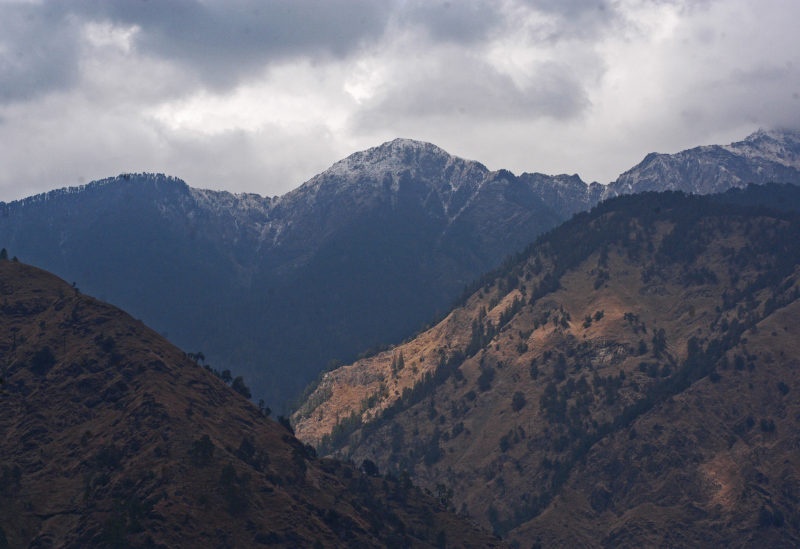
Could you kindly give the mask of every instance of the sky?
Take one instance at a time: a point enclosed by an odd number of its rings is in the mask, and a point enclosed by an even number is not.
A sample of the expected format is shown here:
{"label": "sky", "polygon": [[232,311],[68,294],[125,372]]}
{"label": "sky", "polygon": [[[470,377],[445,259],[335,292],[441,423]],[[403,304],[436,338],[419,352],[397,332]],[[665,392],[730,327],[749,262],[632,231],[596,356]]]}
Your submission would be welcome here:
{"label": "sky", "polygon": [[273,196],[286,193],[345,156],[398,137],[429,141],[456,155],[515,172],[577,173],[586,181],[608,183],[652,152],[675,152],[698,145],[738,141],[760,127],[800,128],[800,2],[794,0],[115,0],[0,0],[0,202],[127,172],[159,172],[182,178],[191,186]]}

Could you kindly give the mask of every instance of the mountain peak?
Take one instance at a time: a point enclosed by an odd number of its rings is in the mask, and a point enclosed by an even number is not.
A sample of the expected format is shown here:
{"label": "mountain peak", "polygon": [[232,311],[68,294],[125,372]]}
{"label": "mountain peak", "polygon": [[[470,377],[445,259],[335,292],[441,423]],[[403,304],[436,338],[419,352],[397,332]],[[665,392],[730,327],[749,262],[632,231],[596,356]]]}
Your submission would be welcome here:
{"label": "mountain peak", "polygon": [[385,142],[377,147],[373,148],[381,148],[388,147],[398,149],[421,149],[438,150],[444,152],[441,148],[429,142],[407,138],[402,138],[398,137],[390,141]]}
{"label": "mountain peak", "polygon": [[459,158],[431,143],[404,138],[398,138],[371,148],[357,152],[335,163],[329,168],[287,195],[303,196],[305,201],[315,201],[318,193],[323,192],[323,196],[329,192],[337,194],[347,189],[359,189],[372,194],[376,189],[398,191],[401,180],[409,176],[424,187],[435,190],[443,204],[444,212],[449,210],[450,194],[465,186],[474,191],[486,177],[490,170],[478,162]]}
{"label": "mountain peak", "polygon": [[489,171],[480,163],[459,158],[452,155],[443,149],[431,143],[405,138],[397,138],[377,146],[354,153],[342,160],[335,163],[321,175],[378,175],[383,172],[396,172],[407,169],[416,169],[428,170],[432,168],[440,169],[445,165],[454,163],[473,166],[485,172]]}
{"label": "mountain peak", "polygon": [[732,143],[722,148],[728,151],[746,158],[770,162],[800,170],[800,131],[787,128],[775,128],[773,129],[759,129],[748,136],[742,141]]}
{"label": "mountain peak", "polygon": [[795,141],[800,139],[800,130],[789,128],[770,128],[768,129],[760,128],[746,137],[743,142],[750,143],[767,140],[782,141]]}
{"label": "mountain peak", "polygon": [[673,154],[650,153],[636,166],[625,172],[604,191],[603,198],[619,195],[654,190],[680,190],[688,193],[705,194],[725,191],[733,187],[742,187],[749,183],[763,184],[769,182],[800,183],[800,131],[784,128],[759,129],[741,141],[722,146],[718,145],[699,146]]}

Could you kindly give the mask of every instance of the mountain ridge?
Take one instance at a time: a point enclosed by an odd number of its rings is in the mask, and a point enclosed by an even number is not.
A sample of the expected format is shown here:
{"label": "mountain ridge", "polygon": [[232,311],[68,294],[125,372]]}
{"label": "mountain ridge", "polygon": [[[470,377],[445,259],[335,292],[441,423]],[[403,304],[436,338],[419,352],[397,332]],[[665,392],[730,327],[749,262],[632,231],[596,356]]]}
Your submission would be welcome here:
{"label": "mountain ridge", "polygon": [[[340,168],[359,154],[279,198],[194,189],[181,180],[158,174],[124,175],[78,188],[55,191],[0,206],[0,231],[4,246],[27,261],[41,265],[145,319],[184,348],[201,350],[221,369],[231,369],[247,377],[256,394],[280,409],[332,359],[344,359],[385,340],[406,335],[447,305],[469,281],[541,231],[559,222],[561,217],[509,174],[489,172],[482,165],[450,156],[432,145],[400,140],[368,151],[374,165],[367,171],[344,176]],[[321,310],[320,324],[312,324],[304,310]],[[302,377],[284,375],[285,365],[300,366]],[[398,314],[387,319],[380,311],[393,308]],[[260,349],[264,344],[271,349],[268,356]]]}
{"label": "mountain ridge", "polygon": [[750,183],[762,184],[769,182],[800,184],[800,130],[767,130],[759,129],[741,141],[722,146],[718,145],[700,146],[673,154],[650,153],[638,164],[622,174],[605,188],[601,196],[607,198],[618,195],[645,191],[676,190],[698,194],[722,193],[732,187],[742,187]]}
{"label": "mountain ridge", "polygon": [[[454,491],[454,504],[511,541],[527,543],[538,536],[542,545],[633,546],[734,544],[744,546],[769,538],[771,546],[790,547],[800,538],[800,518],[794,510],[794,483],[800,479],[800,465],[789,450],[800,411],[790,396],[798,385],[793,315],[797,314],[800,292],[797,238],[800,231],[799,213],[750,206],[758,194],[790,191],[796,206],[797,189],[772,186],[719,198],[647,193],[612,199],[554,229],[476,285],[473,292],[440,323],[412,339],[376,355],[328,372],[294,417],[298,437],[319,447],[321,453],[375,461],[383,470],[406,470],[424,486],[443,483]],[[729,536],[732,523],[740,534]],[[703,425],[713,420],[713,433]]]}
{"label": "mountain ridge", "polygon": [[318,457],[277,423],[201,365],[123,311],[84,294],[48,272],[7,259],[0,261],[0,354],[3,373],[0,460],[0,539],[6,547],[250,547],[267,545],[281,547],[440,547],[444,541],[469,547],[502,546],[497,540],[445,510],[445,504],[402,480],[381,477],[373,470]]}
{"label": "mountain ridge", "polygon": [[[608,183],[584,183],[578,174],[544,174],[537,172],[523,172],[517,176],[507,170],[501,169],[491,173],[507,172],[517,177],[529,176],[533,179],[552,178],[556,188],[575,178],[588,189],[599,186],[610,189],[598,194],[604,198],[624,193],[620,190],[612,190],[615,186],[624,187],[619,181],[624,176],[655,160],[689,154],[704,154],[717,151],[724,151],[734,155],[781,165],[800,171],[800,131],[788,128],[765,129],[759,128],[744,139],[725,145],[703,145],[673,153],[649,152],[640,163],[623,173],[615,180]],[[431,157],[443,159],[448,163],[468,164],[485,173],[491,172],[482,163],[452,155],[433,143],[407,138],[395,138],[380,145],[356,152],[334,163],[328,168],[297,187],[281,195],[268,196],[250,192],[234,193],[222,190],[203,189],[190,187],[200,195],[217,193],[239,199],[251,198],[260,201],[279,203],[289,196],[305,188],[314,186],[327,175],[350,176],[354,173],[366,173],[373,177],[392,168],[406,169],[408,165],[400,160],[406,161],[414,154],[426,153]],[[121,179],[159,176],[186,185],[185,181],[175,176],[144,173],[127,173],[94,181],[83,185],[58,188],[9,202],[0,201],[0,206],[25,205],[67,194],[74,194],[113,183]],[[659,190],[687,190],[683,189],[664,188]]]}

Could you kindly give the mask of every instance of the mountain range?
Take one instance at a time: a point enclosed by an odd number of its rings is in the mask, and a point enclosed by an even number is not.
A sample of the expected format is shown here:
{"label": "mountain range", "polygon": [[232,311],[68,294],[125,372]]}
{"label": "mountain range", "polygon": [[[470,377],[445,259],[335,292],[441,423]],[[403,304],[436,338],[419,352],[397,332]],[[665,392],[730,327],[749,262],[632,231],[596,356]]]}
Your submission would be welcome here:
{"label": "mountain range", "polygon": [[[73,283],[0,255],[0,392],[5,412],[0,422],[0,546],[250,546],[417,547],[568,546],[607,547],[710,545],[792,547],[800,545],[800,463],[797,459],[797,318],[800,313],[800,186],[798,132],[759,131],[741,142],[648,157],[609,185],[587,184],[576,175],[515,174],[451,156],[432,144],[400,139],[352,155],[281,198],[196,189],[165,175],[130,174],[0,205],[0,245],[25,261],[47,267]],[[290,422],[250,403],[244,375],[255,396],[281,408],[311,380]],[[85,292],[130,308],[133,317]],[[505,540],[489,536],[466,517]]]}
{"label": "mountain range", "polygon": [[0,244],[22,259],[42,267],[131,312],[184,349],[202,352],[216,369],[244,376],[255,395],[280,410],[321,372],[337,361],[349,361],[365,350],[401,340],[446,311],[467,284],[546,231],[604,198],[661,187],[701,193],[775,180],[800,184],[798,133],[789,131],[759,131],[742,142],[726,146],[699,147],[673,155],[651,155],[609,185],[587,184],[576,175],[513,174],[505,170],[491,171],[479,163],[458,158],[429,143],[400,139],[351,155],[282,197],[269,197],[194,189],[174,177],[149,174],[128,174],[0,205]]}

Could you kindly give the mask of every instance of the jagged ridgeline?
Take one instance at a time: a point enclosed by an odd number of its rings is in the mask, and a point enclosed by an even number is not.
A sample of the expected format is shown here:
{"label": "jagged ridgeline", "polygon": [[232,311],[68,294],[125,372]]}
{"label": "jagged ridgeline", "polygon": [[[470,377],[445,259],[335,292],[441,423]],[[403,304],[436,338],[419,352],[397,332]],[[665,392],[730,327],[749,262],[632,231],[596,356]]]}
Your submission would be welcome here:
{"label": "jagged ridgeline", "polygon": [[647,193],[612,199],[552,230],[480,282],[442,322],[401,345],[326,374],[295,417],[298,436],[327,453],[359,460],[371,459],[384,471],[408,471],[421,485],[453,491],[453,505],[514,542],[590,546],[736,544],[797,545],[799,532],[800,464],[794,441],[800,419],[797,328],[800,317],[800,215],[754,204],[781,203],[786,210],[800,203],[797,187],[770,185],[706,198],[675,193]]}
{"label": "jagged ridgeline", "polygon": [[290,432],[149,328],[118,309],[90,297],[52,275],[28,265],[0,258],[0,366],[3,380],[0,403],[0,547],[419,547],[496,547],[501,544],[489,534],[448,512],[443,502],[402,479],[379,476],[373,464],[362,467],[317,457],[313,449],[300,443]]}

